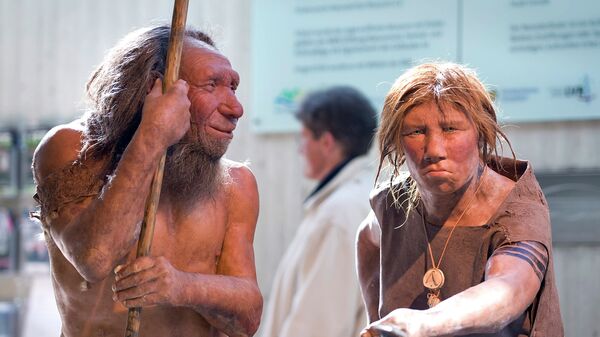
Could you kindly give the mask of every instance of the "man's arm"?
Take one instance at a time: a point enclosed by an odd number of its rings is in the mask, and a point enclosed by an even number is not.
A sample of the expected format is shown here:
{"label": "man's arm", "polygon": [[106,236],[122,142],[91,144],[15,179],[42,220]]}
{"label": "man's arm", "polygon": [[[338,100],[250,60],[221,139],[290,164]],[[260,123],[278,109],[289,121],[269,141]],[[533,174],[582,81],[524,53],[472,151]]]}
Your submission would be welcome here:
{"label": "man's arm", "polygon": [[[151,92],[146,96],[142,121],[131,141],[124,152],[112,177],[97,197],[66,205],[46,221],[50,234],[62,253],[86,280],[93,283],[101,280],[108,276],[114,267],[130,250],[137,240],[145,203],[153,173],[160,157],[167,147],[181,138],[189,127],[189,101],[187,97],[187,83],[179,81],[171,87],[168,93],[163,96],[161,92],[161,83],[158,79]],[[69,125],[56,128],[50,132],[36,149],[34,171],[37,181],[42,184],[49,175],[72,163],[76,159],[81,146],[82,129]]]}
{"label": "man's arm", "polygon": [[[262,312],[263,300],[256,277],[253,242],[259,208],[259,199],[256,181],[250,170],[244,166],[230,169],[233,181],[229,203],[229,222],[217,271],[219,275],[202,277],[202,281],[194,284],[188,293],[188,305],[193,307],[205,317],[211,324],[230,337],[252,336],[258,329]],[[196,297],[197,291],[202,295]]]}
{"label": "man's arm", "polygon": [[369,324],[379,319],[379,303],[380,287],[379,283],[380,277],[380,242],[381,230],[374,213],[371,211],[360,227],[357,236],[357,270],[364,302],[367,310],[368,320]]}
{"label": "man's arm", "polygon": [[231,337],[239,337],[252,336],[258,328],[262,309],[262,296],[257,284],[254,260],[253,241],[258,212],[258,194],[255,178],[247,167],[237,167],[230,170],[233,181],[228,187],[230,191],[229,204],[229,219],[216,275],[184,272],[176,269],[163,257],[142,257],[127,265],[117,268],[114,299],[122,302],[127,307],[162,305],[180,306],[192,308],[202,315],[211,325]]}
{"label": "man's arm", "polygon": [[[524,241],[497,249],[487,263],[485,281],[443,301],[439,305],[427,310],[399,309],[395,310],[375,324],[385,323],[394,325],[407,331],[410,337],[460,335],[476,333],[488,333],[497,332],[516,319],[530,306],[539,290],[548,261],[548,255],[544,246],[538,242]],[[362,336],[373,336],[366,331]]]}

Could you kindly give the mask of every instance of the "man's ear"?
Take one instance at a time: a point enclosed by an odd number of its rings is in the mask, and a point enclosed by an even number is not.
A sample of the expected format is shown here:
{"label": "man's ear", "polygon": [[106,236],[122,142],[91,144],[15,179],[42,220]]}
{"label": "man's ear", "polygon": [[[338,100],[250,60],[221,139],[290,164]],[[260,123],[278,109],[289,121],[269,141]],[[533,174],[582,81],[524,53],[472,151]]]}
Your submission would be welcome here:
{"label": "man's ear", "polygon": [[339,146],[338,142],[337,141],[331,132],[327,131],[325,131],[321,134],[320,141],[329,154],[330,153],[335,149],[333,148],[335,148]]}
{"label": "man's ear", "polygon": [[321,134],[319,141],[321,145],[321,151],[325,154],[328,161],[337,165],[339,161],[344,159],[345,155],[344,154],[344,150],[340,142],[335,138],[331,132],[327,131]]}

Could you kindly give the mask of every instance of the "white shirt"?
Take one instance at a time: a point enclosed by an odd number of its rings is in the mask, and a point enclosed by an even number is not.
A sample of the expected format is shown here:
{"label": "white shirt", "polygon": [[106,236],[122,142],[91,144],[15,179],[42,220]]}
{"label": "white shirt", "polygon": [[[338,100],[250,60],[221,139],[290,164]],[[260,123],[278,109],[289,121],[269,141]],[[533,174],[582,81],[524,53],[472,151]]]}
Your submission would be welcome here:
{"label": "white shirt", "polygon": [[274,281],[269,301],[262,322],[262,337],[357,337],[366,324],[366,314],[360,291],[355,264],[355,236],[359,225],[370,211],[369,194],[374,182],[374,169],[368,165],[369,160],[365,157],[357,157],[349,162],[335,177],[313,196],[305,202],[305,216],[295,236],[280,263]]}

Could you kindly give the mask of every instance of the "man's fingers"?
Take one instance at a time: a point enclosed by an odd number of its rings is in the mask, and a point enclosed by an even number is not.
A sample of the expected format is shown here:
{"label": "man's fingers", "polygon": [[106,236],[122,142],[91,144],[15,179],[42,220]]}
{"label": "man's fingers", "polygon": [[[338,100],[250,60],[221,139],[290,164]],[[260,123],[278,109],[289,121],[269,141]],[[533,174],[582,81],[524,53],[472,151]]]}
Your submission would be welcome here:
{"label": "man's fingers", "polygon": [[179,79],[170,86],[167,90],[166,95],[177,97],[181,96],[182,97],[186,97],[187,99],[187,95],[189,90],[189,86],[187,82],[181,79]]}
{"label": "man's fingers", "polygon": [[154,268],[150,268],[134,273],[122,278],[116,279],[114,284],[112,290],[116,292],[126,289],[142,285],[145,283],[155,280],[158,276]]}
{"label": "man's fingers", "polygon": [[140,307],[149,306],[153,305],[157,303],[157,298],[156,294],[150,293],[152,294],[146,294],[139,297],[129,299],[122,301],[123,305],[128,308]]}
{"label": "man's fingers", "polygon": [[185,80],[179,79],[170,87],[169,86],[169,91],[182,91],[187,94],[189,87],[188,83]]}
{"label": "man's fingers", "polygon": [[114,271],[115,273],[115,279],[118,281],[127,277],[135,273],[138,273],[144,270],[154,267],[155,262],[153,258],[147,257],[138,258],[131,263],[130,264],[122,265],[117,266]]}
{"label": "man's fingers", "polygon": [[115,301],[126,301],[135,299],[152,294],[156,291],[156,285],[157,281],[155,279],[144,283],[130,287],[125,288],[118,290],[114,290],[113,299]]}
{"label": "man's fingers", "polygon": [[162,95],[162,81],[160,77],[155,80],[155,81],[152,88],[148,94],[148,95],[153,97],[157,97]]}

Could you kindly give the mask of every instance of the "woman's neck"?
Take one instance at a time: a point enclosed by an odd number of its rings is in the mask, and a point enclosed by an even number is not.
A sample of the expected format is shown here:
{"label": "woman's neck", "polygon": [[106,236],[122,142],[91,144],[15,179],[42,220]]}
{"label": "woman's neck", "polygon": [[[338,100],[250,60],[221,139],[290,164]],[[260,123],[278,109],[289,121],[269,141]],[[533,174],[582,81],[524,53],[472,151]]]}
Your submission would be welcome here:
{"label": "woman's neck", "polygon": [[483,182],[486,175],[486,170],[482,167],[463,187],[453,193],[444,195],[429,193],[425,191],[419,191],[425,208],[425,213],[427,222],[438,225],[443,225],[449,221],[456,221],[468,208],[472,208],[476,201],[478,189]]}

